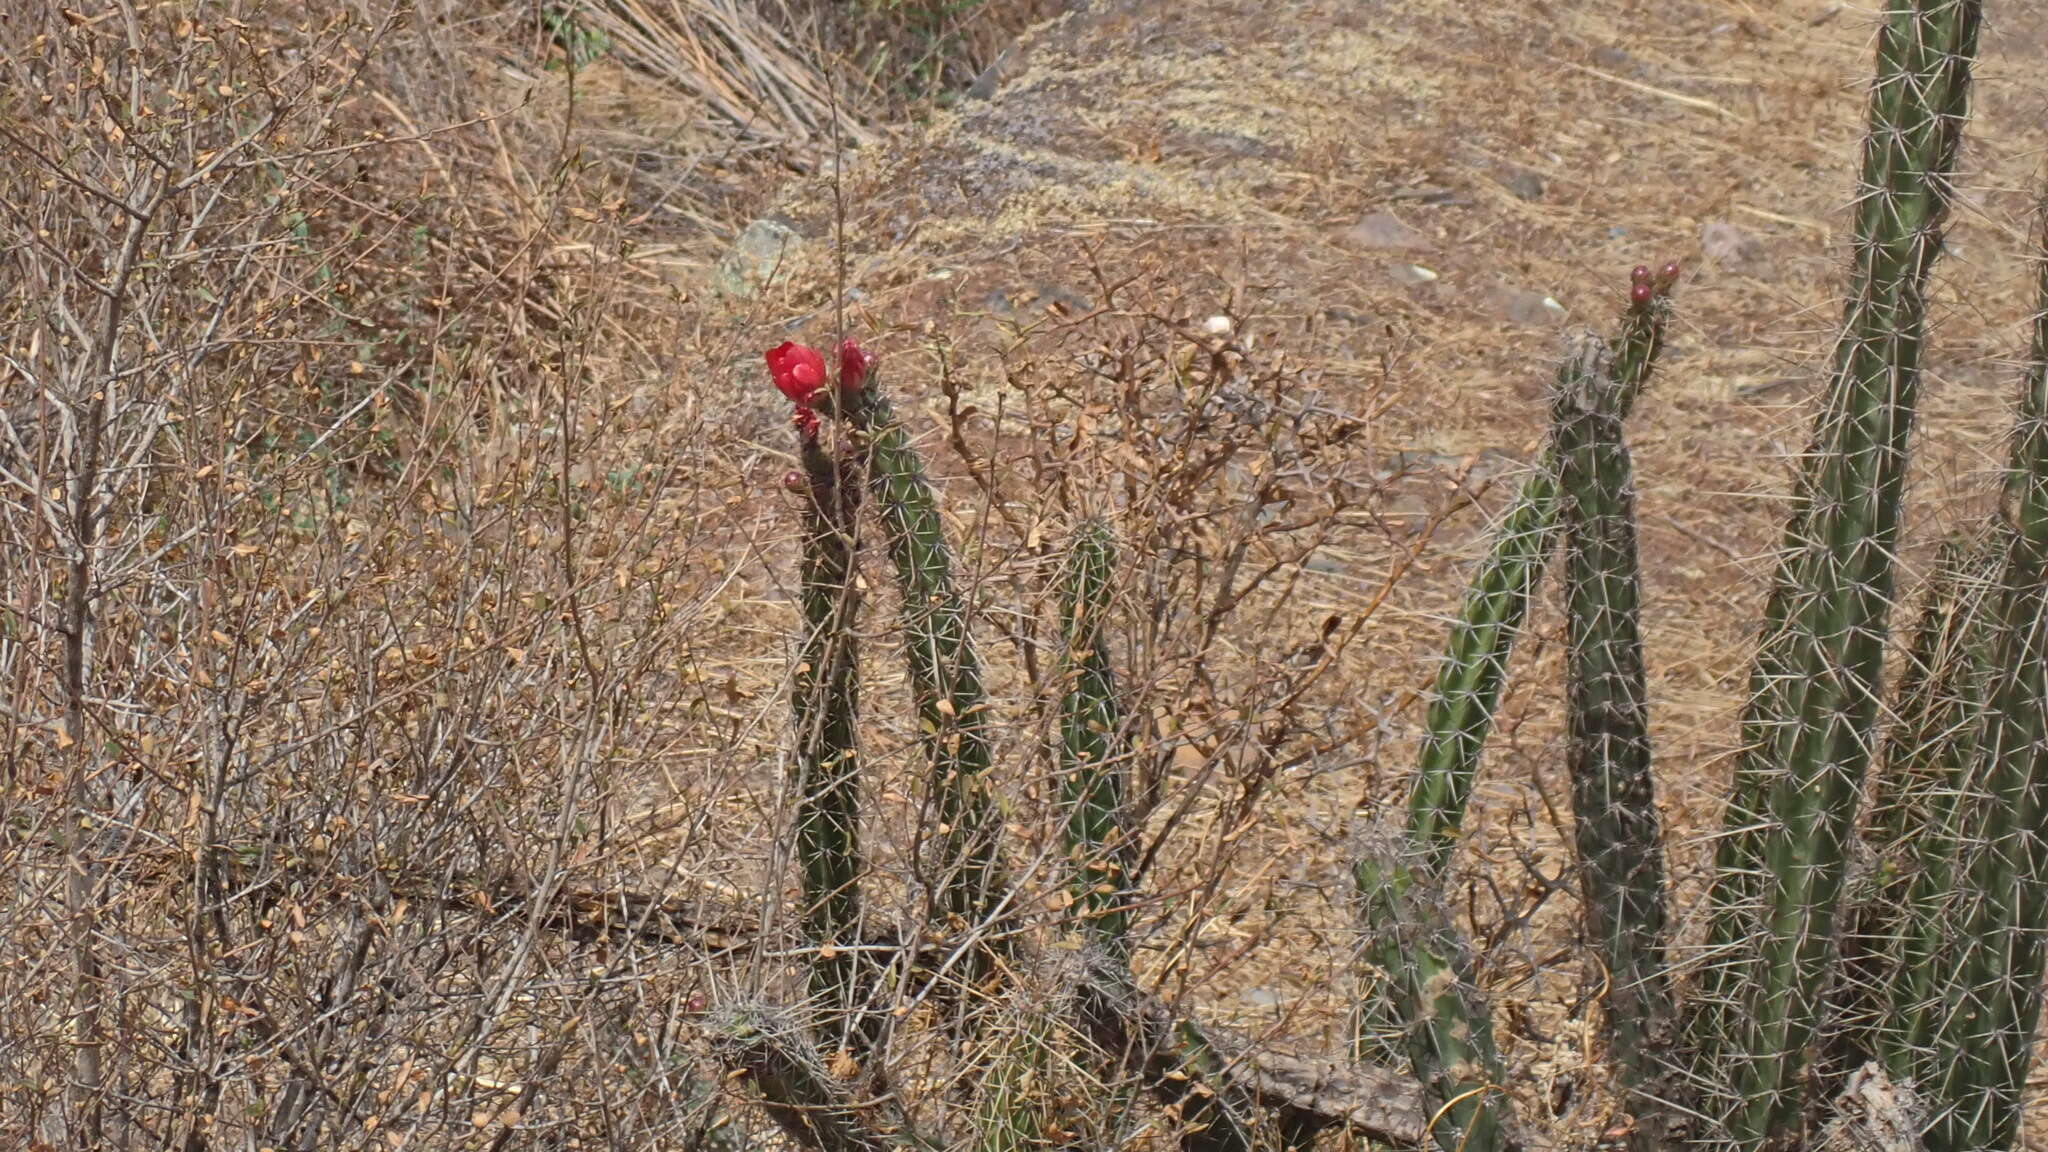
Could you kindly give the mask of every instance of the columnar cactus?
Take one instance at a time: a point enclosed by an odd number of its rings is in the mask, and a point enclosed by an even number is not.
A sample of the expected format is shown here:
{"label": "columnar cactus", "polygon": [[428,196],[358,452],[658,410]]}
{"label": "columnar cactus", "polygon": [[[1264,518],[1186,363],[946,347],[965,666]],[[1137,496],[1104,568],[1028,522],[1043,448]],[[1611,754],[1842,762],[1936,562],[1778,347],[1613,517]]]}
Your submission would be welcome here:
{"label": "columnar cactus", "polygon": [[1873,860],[1872,875],[1844,938],[1843,1016],[1835,1063],[1846,1069],[1878,1059],[1896,1083],[1918,1079],[1939,1008],[1942,956],[1949,946],[1945,921],[1955,883],[1958,803],[1982,740],[1988,626],[1984,603],[1994,567],[1989,552],[1972,538],[1949,542],[1926,585],[1921,608],[1897,678],[1894,713],[1869,790],[1870,813],[1863,836]]}
{"label": "columnar cactus", "polygon": [[1771,596],[1744,729],[1745,743],[1718,863],[1711,942],[1718,950],[1705,993],[1714,1002],[1694,1024],[1705,1077],[1726,1081],[1728,1136],[1745,1149],[1786,1137],[1803,1122],[1805,1056],[1820,1026],[1835,955],[1836,918],[1852,846],[1860,785],[1872,752],[1909,436],[1917,398],[1927,272],[1939,255],[1981,7],[1973,0],[1916,0],[1893,6],[1881,31],[1856,216],[1854,276],[1827,394],[1785,538],[1785,552]]}
{"label": "columnar cactus", "polygon": [[824,383],[825,361],[815,350],[787,343],[767,354],[776,383],[795,404],[800,470],[789,474],[784,483],[801,501],[803,537],[800,598],[805,622],[799,640],[792,694],[796,739],[796,852],[802,876],[804,932],[818,954],[811,968],[813,995],[830,1008],[843,1046],[859,1035],[863,1046],[872,1042],[877,1019],[861,1011],[869,995],[856,941],[861,922],[860,777],[857,746],[858,658],[856,629],[861,602],[853,580],[860,487],[856,460],[831,454],[821,442],[814,402]]}
{"label": "columnar cactus", "polygon": [[1074,869],[1072,885],[1075,902],[1095,942],[1119,958],[1127,957],[1133,854],[1122,821],[1129,746],[1116,696],[1114,673],[1105,646],[1103,617],[1107,609],[1115,553],[1107,525],[1091,519],[1077,529],[1061,576],[1060,603],[1064,646],[1059,768],[1067,850]]}
{"label": "columnar cactus", "polygon": [[970,636],[967,610],[953,582],[952,562],[936,497],[916,452],[880,388],[874,365],[867,363],[840,395],[840,406],[864,451],[866,471],[901,598],[904,647],[935,795],[940,850],[936,878],[940,905],[958,929],[979,934],[982,953],[1005,951],[1010,942],[1003,922],[1013,910],[1000,856],[1001,821],[990,792],[989,704]]}
{"label": "columnar cactus", "polygon": [[[1491,549],[1471,581],[1438,668],[1425,722],[1422,748],[1408,803],[1409,847],[1429,875],[1440,875],[1455,847],[1481,756],[1506,681],[1509,656],[1558,538],[1559,513],[1556,450],[1554,441],[1525,481],[1494,534]],[[1631,299],[1611,365],[1617,419],[1626,417],[1648,380],[1661,349],[1668,308],[1661,298],[1680,273],[1675,263],[1654,272],[1642,266],[1632,272]]]}
{"label": "columnar cactus", "polygon": [[[1648,1098],[1657,1099],[1673,1023],[1665,961],[1666,919],[1660,827],[1650,769],[1649,708],[1639,620],[1640,595],[1631,458],[1622,436],[1622,417],[1640,381],[1610,369],[1597,342],[1588,341],[1576,355],[1582,362],[1566,375],[1553,404],[1566,545],[1568,751],[1583,906],[1589,930],[1604,964],[1606,1021],[1616,1055]],[[1653,346],[1665,300],[1647,274],[1635,280],[1623,344]]]}
{"label": "columnar cactus", "polygon": [[[1604,635],[1633,628],[1633,573],[1601,575],[1590,566],[1621,564],[1620,537],[1627,535],[1632,569],[1632,522],[1623,527],[1625,474],[1594,493],[1586,469],[1598,455],[1611,471],[1614,450],[1595,443],[1595,430],[1615,435],[1655,366],[1669,309],[1664,294],[1680,273],[1675,263],[1656,272],[1636,270],[1615,356],[1590,339],[1561,367],[1552,439],[1537,470],[1526,479],[1467,593],[1439,667],[1398,861],[1382,851],[1362,854],[1355,869],[1370,934],[1365,956],[1374,966],[1375,999],[1360,1013],[1358,1051],[1377,1052],[1395,1032],[1419,1076],[1448,1110],[1438,1138],[1460,1148],[1497,1146],[1508,1138],[1498,1122],[1500,1069],[1483,1003],[1470,982],[1463,948],[1435,903],[1421,895],[1440,881],[1456,843],[1480,758],[1504,684],[1513,643],[1559,534],[1561,456],[1568,451],[1581,457],[1570,475],[1582,513],[1578,533],[1602,535],[1577,551],[1578,577],[1627,583],[1630,613],[1625,624],[1610,611],[1599,623]],[[1653,894],[1661,889],[1661,868],[1655,865],[1655,819],[1647,798],[1647,737],[1641,761],[1625,769],[1637,809],[1604,815],[1606,832],[1626,824],[1635,873],[1628,882]],[[1654,923],[1619,922],[1597,933],[1615,944],[1630,942],[1630,965],[1654,960],[1662,924],[1660,894]],[[1598,412],[1583,416],[1572,397],[1599,401]],[[1614,647],[1602,657],[1619,663],[1625,653]],[[1604,903],[1614,894],[1602,889],[1587,895]],[[1651,856],[1641,853],[1643,836],[1650,837]],[[1621,877],[1618,866],[1600,874]],[[1581,747],[1595,747],[1589,733]]]}
{"label": "columnar cactus", "polygon": [[1962,1152],[2011,1146],[2021,1115],[2022,1094],[2041,1007],[2044,949],[2048,949],[2048,730],[2048,260],[2040,264],[2040,290],[2006,490],[2007,527],[2003,563],[1992,596],[1992,643],[1985,729],[1960,808],[1973,814],[1965,837],[1959,913],[1952,922],[1950,944],[1962,950],[1961,967],[1945,994],[1936,1024],[1933,1068],[1926,1072],[1939,1106],[1926,1137],[1930,1152]]}

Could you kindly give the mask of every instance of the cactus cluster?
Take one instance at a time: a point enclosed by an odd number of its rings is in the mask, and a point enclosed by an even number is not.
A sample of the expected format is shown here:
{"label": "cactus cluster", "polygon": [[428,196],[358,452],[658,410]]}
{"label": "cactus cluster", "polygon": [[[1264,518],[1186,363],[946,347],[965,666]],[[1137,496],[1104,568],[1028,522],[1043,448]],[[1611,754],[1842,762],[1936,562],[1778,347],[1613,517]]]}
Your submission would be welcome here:
{"label": "cactus cluster", "polygon": [[[992,1150],[1071,1145],[1090,1125],[1072,1111],[1135,1107],[1130,1093],[1053,1100],[1035,1089],[1059,1066],[1147,1087],[1192,1152],[1311,1147],[1332,1126],[1370,1140],[1486,1152],[1518,1147],[1510,1091],[1471,951],[1443,896],[1514,649],[1546,572],[1556,564],[1565,621],[1566,764],[1571,782],[1576,883],[1613,1065],[1629,1093],[1633,1148],[1699,1141],[1745,1152],[1803,1147],[1817,1136],[1833,1086],[1881,1073],[1923,1109],[1920,1137],[1930,1152],[1990,1152],[2014,1145],[2048,959],[2048,454],[2048,259],[2044,261],[2000,524],[1943,553],[1888,701],[1883,687],[1930,270],[1942,249],[1980,19],[1975,0],[1899,0],[1884,14],[1862,157],[1848,305],[1766,603],[1709,897],[1706,951],[1689,970],[1675,965],[1643,646],[1633,467],[1623,428],[1660,358],[1679,267],[1636,268],[1614,339],[1579,336],[1559,369],[1545,448],[1498,526],[1451,629],[1434,684],[1402,825],[1372,837],[1353,867],[1365,925],[1354,1059],[1299,1081],[1146,996],[1130,970],[1132,909],[1143,897],[1124,776],[1134,753],[1108,651],[1116,554],[1105,522],[1078,525],[1056,579],[1061,643],[1056,760],[1069,941],[1084,960],[1026,1027],[962,1033],[985,1063],[969,1142]],[[947,980],[971,1019],[992,989],[1047,966],[1031,954],[1004,854],[988,705],[934,492],[865,352],[847,342],[831,385],[822,354],[788,344],[768,356],[777,385],[795,402],[805,561],[794,695],[798,857],[813,998],[832,1025],[768,1027],[761,1013],[737,1015],[723,1050],[794,1139],[821,1150],[932,1145],[900,1118],[876,1114],[819,1064],[813,1046],[864,1053],[883,1043],[880,966],[863,960],[855,581],[864,491],[895,576],[903,641],[938,831],[931,871],[932,919],[955,944],[897,965],[895,977]],[[1406,1065],[1406,1082],[1373,1066]]]}

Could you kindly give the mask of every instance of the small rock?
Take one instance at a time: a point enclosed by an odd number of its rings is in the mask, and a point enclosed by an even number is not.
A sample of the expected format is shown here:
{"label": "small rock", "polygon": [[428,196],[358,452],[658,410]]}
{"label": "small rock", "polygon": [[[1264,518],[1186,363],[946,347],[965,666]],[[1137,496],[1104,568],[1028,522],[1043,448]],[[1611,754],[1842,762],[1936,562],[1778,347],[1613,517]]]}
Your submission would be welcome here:
{"label": "small rock", "polygon": [[1379,212],[1366,215],[1344,233],[1347,239],[1366,247],[1387,250],[1417,250],[1429,248],[1432,243],[1425,235],[1389,213]]}
{"label": "small rock", "polygon": [[756,219],[744,229],[718,265],[718,280],[720,288],[731,295],[751,297],[790,275],[804,239],[785,222],[771,217]]}
{"label": "small rock", "polygon": [[1458,207],[1469,206],[1472,202],[1450,189],[1431,186],[1396,191],[1392,195],[1393,200],[1418,202],[1426,206],[1441,207],[1445,206]]}
{"label": "small rock", "polygon": [[1701,239],[1702,253],[1708,262],[1731,272],[1748,273],[1757,271],[1765,257],[1765,246],[1757,238],[1724,220],[1714,220],[1702,226]]}
{"label": "small rock", "polygon": [[1544,180],[1535,172],[1524,169],[1515,169],[1503,174],[1500,178],[1500,183],[1512,196],[1525,201],[1536,201],[1542,198],[1546,190]]}
{"label": "small rock", "polygon": [[1527,326],[1551,326],[1561,322],[1568,314],[1563,305],[1548,295],[1531,291],[1502,288],[1495,291],[1495,299],[1501,315],[1512,323]]}
{"label": "small rock", "polygon": [[1395,263],[1388,266],[1389,275],[1397,282],[1408,285],[1419,285],[1436,282],[1440,275],[1433,270],[1420,265],[1404,263]]}

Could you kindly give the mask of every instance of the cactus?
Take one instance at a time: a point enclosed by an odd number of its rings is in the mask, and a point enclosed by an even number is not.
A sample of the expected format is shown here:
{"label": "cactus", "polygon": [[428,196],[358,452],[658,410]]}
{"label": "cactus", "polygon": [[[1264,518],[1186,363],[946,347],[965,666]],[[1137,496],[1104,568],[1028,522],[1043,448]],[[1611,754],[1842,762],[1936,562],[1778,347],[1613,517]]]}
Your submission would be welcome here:
{"label": "cactus", "polygon": [[1078,1014],[1099,1055],[1124,1064],[1146,1082],[1165,1109],[1178,1119],[1182,1152],[1250,1152],[1253,1146],[1248,1098],[1229,1080],[1227,1062],[1221,1058],[1206,1032],[1195,1021],[1147,1010],[1121,958],[1103,953],[1092,956],[1079,990]]}
{"label": "cactus", "polygon": [[[1441,875],[1455,846],[1478,765],[1505,684],[1508,659],[1558,535],[1559,516],[1556,447],[1553,442],[1527,478],[1495,532],[1492,547],[1470,585],[1440,662],[1425,722],[1422,749],[1408,804],[1408,839],[1428,875]],[[1661,347],[1669,309],[1661,299],[1680,272],[1674,263],[1653,274],[1646,266],[1634,270],[1631,297],[1611,364],[1617,420],[1626,417],[1652,373]]]}
{"label": "cactus", "polygon": [[1074,868],[1072,885],[1075,902],[1096,942],[1116,956],[1127,957],[1132,856],[1122,824],[1128,744],[1116,698],[1114,675],[1104,645],[1102,618],[1107,606],[1114,553],[1109,531],[1101,521],[1090,520],[1077,529],[1062,573],[1060,594],[1064,645],[1064,689],[1060,712],[1060,776],[1067,852]]}
{"label": "cactus", "polygon": [[1441,874],[1454,850],[1483,748],[1506,681],[1508,658],[1557,537],[1557,488],[1554,462],[1547,452],[1535,471],[1529,474],[1495,533],[1491,550],[1472,581],[1439,667],[1427,715],[1419,768],[1408,802],[1408,835],[1428,873]]}
{"label": "cactus", "polygon": [[1949,541],[1922,595],[1922,604],[1896,685],[1894,713],[1870,790],[1870,814],[1863,837],[1873,858],[1872,876],[1844,939],[1843,1028],[1834,1053],[1836,1068],[1847,1071],[1877,1058],[1897,1084],[1912,1080],[1931,1036],[1945,933],[1942,918],[1954,877],[1956,802],[1980,743],[1986,662],[1984,597],[1993,565],[1986,550],[1970,540]]}
{"label": "cactus", "polygon": [[1836,911],[1842,895],[1862,778],[1870,756],[1893,576],[1908,433],[1916,404],[1927,273],[1938,254],[1967,97],[1980,5],[1956,0],[1926,0],[1894,7],[1880,36],[1855,231],[1855,271],[1831,382],[1785,539],[1786,549],[1768,608],[1740,761],[1712,898],[1715,918],[1709,942],[1727,954],[1707,981],[1706,993],[1740,1009],[1709,1009],[1695,1027],[1703,1072],[1727,1075],[1729,1139],[1746,1149],[1789,1134],[1803,1119],[1805,1053],[1817,1034],[1833,964]]}
{"label": "cactus", "polygon": [[1446,1152],[1490,1152],[1515,1146],[1504,1120],[1505,1075],[1493,1040],[1490,1016],[1477,993],[1464,943],[1447,922],[1422,872],[1389,846],[1361,853],[1353,868],[1368,927],[1366,955],[1379,967],[1411,1067],[1423,1085],[1425,1101],[1434,1114],[1431,1134]]}
{"label": "cactus", "polygon": [[858,1036],[862,1047],[873,1045],[879,1020],[861,1010],[869,998],[855,940],[860,924],[860,778],[856,744],[858,594],[853,583],[859,480],[851,460],[832,458],[812,434],[800,436],[802,472],[789,475],[789,486],[800,494],[803,516],[802,606],[804,618],[792,695],[798,749],[796,847],[802,878],[804,933],[817,952],[811,968],[811,991],[843,1025],[842,1044]]}
{"label": "cactus", "polygon": [[[1628,389],[1596,340],[1584,342],[1556,395],[1554,420],[1566,538],[1568,753],[1584,914],[1604,965],[1605,1017],[1613,1048],[1642,1096],[1657,1100],[1673,1015],[1664,955],[1666,925],[1660,833],[1651,777],[1647,690],[1639,622],[1640,596],[1631,459],[1621,433]],[[1640,292],[1631,328],[1652,330],[1658,322],[1647,314],[1667,306],[1654,292]],[[1659,1142],[1647,1124],[1636,1131],[1652,1144]]]}
{"label": "cactus", "polygon": [[2040,290],[2006,490],[2005,554],[1995,587],[1986,723],[1970,789],[1958,804],[1971,814],[1952,940],[1963,948],[1961,969],[1949,985],[1936,1027],[1931,1092],[1940,1106],[1925,1139],[1931,1152],[2009,1147],[2019,1122],[2025,1076],[2040,1012],[2048,911],[2048,763],[2048,555],[2048,261],[2040,264]]}
{"label": "cactus", "polygon": [[761,1095],[764,1109],[793,1141],[816,1152],[922,1152],[934,1146],[899,1125],[896,1132],[876,1127],[869,1116],[830,1078],[816,1052],[788,1019],[760,1005],[742,1005],[726,1010],[712,1030],[713,1048],[735,1075],[749,1080]]}
{"label": "cactus", "polygon": [[[1372,996],[1358,1011],[1356,1048],[1362,1056],[1382,1051],[1397,1033],[1415,1070],[1449,1111],[1439,1140],[1495,1142],[1506,1139],[1491,1116],[1499,1073],[1481,1000],[1469,985],[1456,935],[1433,904],[1416,894],[1439,883],[1454,850],[1478,764],[1506,679],[1508,657],[1560,530],[1560,456],[1567,432],[1585,438],[1560,407],[1551,443],[1495,533],[1493,545],[1470,586],[1439,666],[1409,804],[1403,863],[1362,855],[1354,871],[1372,936],[1366,955],[1377,969]],[[1559,371],[1559,397],[1598,394],[1615,429],[1633,406],[1656,363],[1669,310],[1664,295],[1680,272],[1674,263],[1654,274],[1647,268],[1636,269],[1616,353],[1610,360],[1603,350],[1569,358]],[[1652,889],[1661,888],[1661,869],[1649,872]],[[1661,917],[1648,934],[1661,935]]]}
{"label": "cactus", "polygon": [[[1112,1127],[1048,1111],[1036,1088],[1084,1036],[1107,1079],[1146,1083],[1175,1125],[1183,1152],[1249,1152],[1257,1137],[1302,1150],[1333,1125],[1373,1140],[1433,1141],[1448,1152],[1497,1152],[1515,1146],[1504,1067],[1468,953],[1448,914],[1443,887],[1514,643],[1555,538],[1566,538],[1568,752],[1587,933],[1605,966],[1605,1017],[1623,1078],[1652,1111],[1630,1137],[1641,1149],[1671,1144],[1681,1114],[1717,1127],[1688,1133],[1742,1152],[1799,1147],[1829,1068],[1809,1069],[1815,1051],[1879,1060],[1903,1097],[1930,1103],[1929,1152],[1998,1152],[2014,1141],[2048,954],[2048,606],[2048,264],[2045,260],[1994,581],[1952,549],[1911,648],[1879,777],[1870,779],[1929,269],[1940,248],[1976,36],[1976,2],[1917,0],[1887,13],[1866,142],[1851,299],[1765,609],[1736,774],[1709,896],[1711,961],[1681,1010],[1664,959],[1668,913],[1652,780],[1630,457],[1621,428],[1658,356],[1674,270],[1638,270],[1614,355],[1588,337],[1561,369],[1550,441],[1468,593],[1439,670],[1405,827],[1353,867],[1384,1012],[1364,1014],[1359,1037],[1395,1034],[1415,1079],[1359,1070],[1309,1071],[1252,1052],[1145,997],[1131,976],[1128,910],[1137,896],[1122,819],[1125,742],[1102,631],[1113,555],[1101,524],[1083,525],[1062,571],[1061,824],[1087,972],[1073,983],[1072,1022],[974,1036],[973,1135],[949,1143],[1013,1152]],[[785,372],[808,446],[821,409],[851,426],[904,598],[903,626],[946,855],[940,900],[958,940],[939,950],[1029,970],[999,858],[984,697],[930,484],[861,360],[852,384],[820,403],[822,371]],[[835,800],[853,747],[852,680],[836,681],[821,634],[849,627],[850,599],[822,597],[851,570],[850,538],[849,467],[806,451],[808,617],[796,714],[821,734],[799,740],[800,768]],[[836,1152],[923,1145],[904,1125],[877,1122],[884,1101],[850,1105],[800,1052],[751,1039],[725,1049],[797,1140]],[[814,941],[834,940],[857,904],[832,904],[828,859],[860,873],[855,839],[805,806],[798,825]],[[1864,793],[1881,864],[1866,900],[1849,886]],[[1844,979],[1839,936],[1861,949]],[[1124,1108],[1133,1098],[1110,1091],[1101,1106]],[[814,991],[844,989],[813,970]]]}
{"label": "cactus", "polygon": [[868,480],[901,597],[904,646],[935,796],[941,852],[937,881],[941,905],[958,930],[975,932],[981,939],[970,977],[986,969],[988,956],[1008,951],[1009,885],[1000,860],[1001,821],[986,778],[992,761],[988,733],[988,701],[969,634],[967,609],[953,583],[951,559],[935,494],[908,436],[882,393],[871,365],[863,369],[860,386],[841,390],[840,406],[864,450]]}

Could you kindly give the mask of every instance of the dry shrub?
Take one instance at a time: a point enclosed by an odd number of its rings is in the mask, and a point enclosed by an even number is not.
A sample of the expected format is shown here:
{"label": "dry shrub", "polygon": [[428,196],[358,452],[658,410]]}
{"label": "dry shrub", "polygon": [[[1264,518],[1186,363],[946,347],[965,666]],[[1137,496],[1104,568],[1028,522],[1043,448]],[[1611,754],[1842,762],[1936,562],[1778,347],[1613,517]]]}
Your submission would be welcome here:
{"label": "dry shrub", "polygon": [[296,9],[88,6],[29,19],[5,65],[4,465],[6,824],[0,831],[0,1128],[9,1144],[332,1147],[380,1136],[454,1149],[603,1127],[627,1143],[697,1139],[711,1119],[677,1025],[701,1006],[700,976],[679,953],[614,949],[612,929],[657,913],[613,898],[628,885],[693,899],[698,829],[685,822],[651,847],[628,815],[691,752],[725,699],[692,659],[693,631],[715,607],[734,530],[721,441],[690,434],[692,410],[651,403],[663,291],[623,256],[619,183],[576,156],[566,81],[509,99],[447,14],[361,9],[312,20]]}

